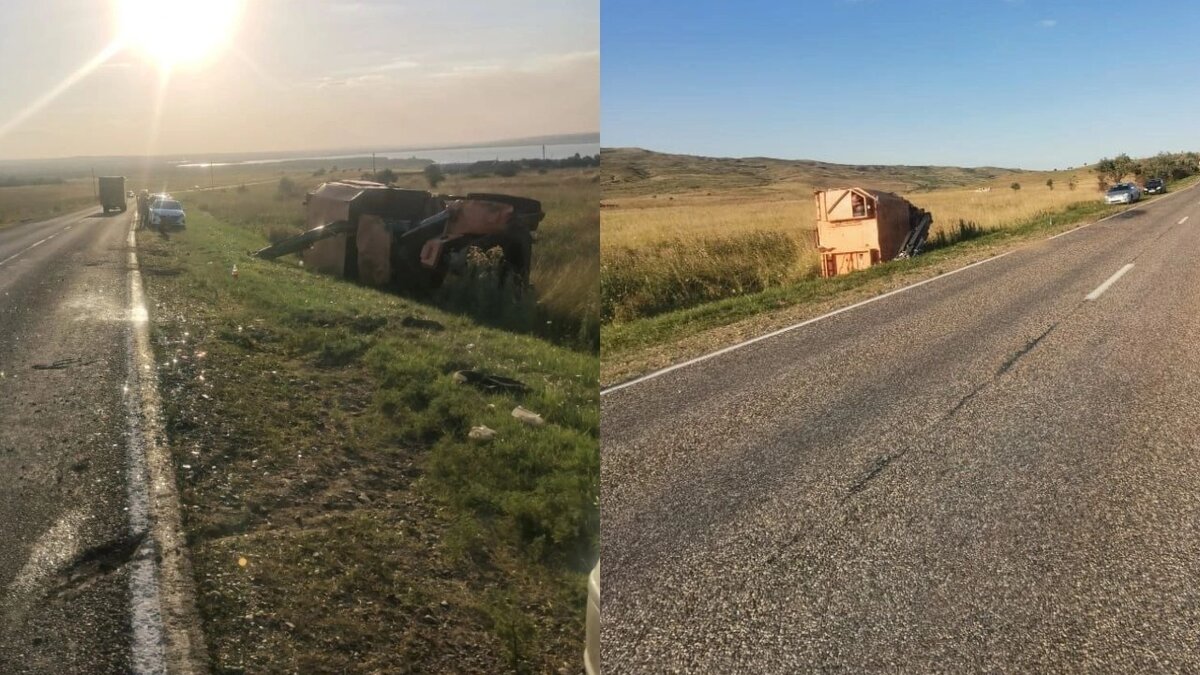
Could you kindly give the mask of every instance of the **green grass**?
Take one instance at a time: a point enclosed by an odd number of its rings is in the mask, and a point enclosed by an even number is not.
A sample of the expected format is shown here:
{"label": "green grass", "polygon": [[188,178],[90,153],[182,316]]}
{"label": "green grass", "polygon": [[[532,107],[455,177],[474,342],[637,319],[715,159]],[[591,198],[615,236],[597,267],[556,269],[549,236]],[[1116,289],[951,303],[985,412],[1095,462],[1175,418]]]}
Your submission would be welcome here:
{"label": "green grass", "polygon": [[[293,263],[259,261],[246,255],[264,242],[260,221],[227,222],[199,209],[190,215],[188,231],[166,238],[143,232],[138,241],[152,312],[170,445],[175,456],[186,528],[194,559],[201,613],[218,672],[457,672],[544,671],[576,666],[581,648],[587,572],[598,553],[598,360],[595,355],[485,326],[462,313],[448,313],[408,299],[306,272]],[[531,388],[526,394],[491,394],[453,381],[455,370],[475,369],[518,379]],[[543,427],[524,426],[509,414],[517,404],[544,416]],[[466,433],[478,424],[498,431],[491,444],[472,443]],[[443,331],[404,327],[407,316],[436,321]]]}

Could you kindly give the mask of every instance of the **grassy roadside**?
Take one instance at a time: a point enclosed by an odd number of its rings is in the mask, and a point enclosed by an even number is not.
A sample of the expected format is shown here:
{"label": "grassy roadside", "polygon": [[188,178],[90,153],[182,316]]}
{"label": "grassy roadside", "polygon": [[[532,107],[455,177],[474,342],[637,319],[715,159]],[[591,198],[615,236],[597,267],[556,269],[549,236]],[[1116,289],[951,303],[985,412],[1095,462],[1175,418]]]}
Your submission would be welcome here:
{"label": "grassy roadside", "polygon": [[[789,284],[649,317],[604,325],[601,336],[602,385],[609,386],[646,372],[723,346],[729,342],[766,332],[924,278],[928,278],[1027,241],[1058,232],[1117,213],[1129,207],[1106,205],[1100,201],[1074,203],[1066,208],[1046,213],[1009,227],[990,230],[932,248],[916,258],[883,264],[862,272],[831,279],[810,278]],[[1168,189],[1172,192],[1194,185],[1200,177],[1193,177],[1172,183]]]}
{"label": "grassy roadside", "polygon": [[[305,272],[291,264],[252,260],[245,253],[263,245],[263,233],[195,210],[186,232],[166,238],[144,232],[139,238],[166,417],[206,635],[217,672],[575,672],[582,644],[587,572],[598,553],[598,364],[595,356],[493,328],[403,298]],[[455,381],[454,372],[470,368],[513,378],[528,384],[528,394],[489,393]],[[509,414],[517,404],[543,415],[545,426],[524,426]],[[467,433],[478,424],[497,430],[491,443],[471,442]]]}
{"label": "grassy roadside", "polygon": [[601,165],[605,189],[601,223],[601,317],[604,325],[623,323],[799,283],[819,276],[813,190],[843,184],[893,191],[935,215],[932,236],[955,235],[960,221],[988,230],[1018,226],[1041,215],[1058,212],[1078,202],[1099,200],[1102,194],[1090,168],[1040,172],[1008,169],[912,166],[858,166],[764,158],[710,158],[669,155],[633,149],[603,151]]}
{"label": "grassy roadside", "polygon": [[[452,175],[436,190],[443,193],[500,192],[539,199],[547,215],[536,233],[531,280],[536,291],[523,304],[492,302],[479,298],[479,287],[464,288],[451,282],[432,298],[444,309],[469,314],[507,330],[530,333],[594,354],[599,348],[599,262],[596,252],[599,247],[599,186],[594,169],[561,169],[538,173],[528,173],[512,177]],[[360,177],[352,170],[339,170],[336,174],[323,171],[318,175],[288,176],[293,189],[285,194],[279,189],[279,181],[233,189],[210,191],[181,196],[186,207],[205,210],[228,222],[276,240],[304,231],[304,193],[325,181]],[[397,185],[404,188],[429,189],[422,173],[399,173]],[[493,315],[482,317],[478,306],[485,303],[497,310]]]}

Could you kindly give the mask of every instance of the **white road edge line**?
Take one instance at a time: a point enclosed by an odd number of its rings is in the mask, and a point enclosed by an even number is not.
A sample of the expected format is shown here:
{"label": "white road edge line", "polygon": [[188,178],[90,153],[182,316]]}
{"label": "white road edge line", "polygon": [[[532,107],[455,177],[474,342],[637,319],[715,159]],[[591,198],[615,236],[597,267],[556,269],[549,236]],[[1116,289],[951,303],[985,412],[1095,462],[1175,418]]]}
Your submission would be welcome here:
{"label": "white road edge line", "polygon": [[649,380],[679,369],[699,363],[742,348],[818,322],[849,311],[884,299],[1004,257],[1018,250],[1014,249],[967,265],[868,299],[742,342],[647,374],[629,381],[600,390],[602,396]]}
{"label": "white road edge line", "polygon": [[132,664],[136,673],[185,673],[189,675],[208,672],[208,662],[195,605],[194,581],[184,542],[175,481],[161,420],[161,401],[157,387],[156,366],[150,341],[148,314],[137,256],[136,221],[132,219],[128,235],[129,287],[130,296],[126,398],[129,429],[128,460],[129,526],[134,534],[146,534],[145,543],[132,561],[129,582],[133,634]]}
{"label": "white road edge line", "polygon": [[131,561],[129,580],[132,639],[131,643],[131,665],[135,673],[166,673],[165,649],[158,576],[155,566],[155,541],[150,526],[149,490],[146,466],[144,415],[138,393],[146,384],[140,374],[139,335],[145,328],[146,316],[140,276],[138,269],[134,234],[130,231],[128,260],[130,267],[130,331],[127,338],[127,382],[125,386],[125,398],[128,424],[127,467],[127,482],[129,525],[132,536],[145,536],[143,544]]}
{"label": "white road edge line", "polygon": [[1099,286],[1085,297],[1085,301],[1095,301],[1111,286],[1125,274],[1135,266],[1132,262],[1122,267]]}
{"label": "white road edge line", "polygon": [[1089,226],[1096,223],[1087,223],[1071,229],[1051,236],[1047,238],[1047,241],[1053,240]]}

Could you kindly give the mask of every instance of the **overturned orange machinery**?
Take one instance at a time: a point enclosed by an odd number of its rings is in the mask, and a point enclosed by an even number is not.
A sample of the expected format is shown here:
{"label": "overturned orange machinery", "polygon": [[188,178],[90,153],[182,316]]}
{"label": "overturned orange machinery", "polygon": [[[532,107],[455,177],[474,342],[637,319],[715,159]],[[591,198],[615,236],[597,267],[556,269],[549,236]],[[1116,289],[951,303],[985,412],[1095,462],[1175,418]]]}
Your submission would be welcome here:
{"label": "overturned orange machinery", "polygon": [[471,193],[463,196],[437,195],[421,190],[402,189],[368,181],[349,180],[325,183],[306,195],[306,232],[255,252],[258,257],[269,259],[298,252],[307,268],[376,286],[388,286],[411,290],[438,288],[450,272],[466,268],[466,256],[471,247],[486,251],[497,247],[503,252],[501,279],[524,287],[528,282],[532,258],[533,233],[544,216],[538,200],[499,194]]}
{"label": "overturned orange machinery", "polygon": [[893,193],[853,187],[815,191],[817,215],[817,246],[820,256],[820,273],[822,277],[831,277],[865,269],[880,262],[913,256],[919,253],[927,238],[932,221],[930,214]]}

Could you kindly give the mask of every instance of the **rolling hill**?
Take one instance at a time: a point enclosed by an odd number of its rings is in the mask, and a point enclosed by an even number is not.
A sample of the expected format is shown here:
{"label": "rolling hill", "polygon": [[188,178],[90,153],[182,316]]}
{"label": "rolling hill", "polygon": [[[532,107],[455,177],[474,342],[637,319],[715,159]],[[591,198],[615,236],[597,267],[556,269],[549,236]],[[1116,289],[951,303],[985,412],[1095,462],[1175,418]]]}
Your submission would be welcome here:
{"label": "rolling hill", "polygon": [[760,157],[738,158],[718,158],[660,153],[639,148],[604,148],[601,152],[601,181],[605,198],[641,197],[658,194],[689,194],[734,191],[743,194],[807,193],[815,188],[854,185],[907,193],[946,189],[1007,185],[1014,181],[1044,183],[1047,177],[1082,174],[1081,168],[1066,172],[1038,171],[993,167],[910,166],[902,165],[849,165],[810,160],[788,160]]}

